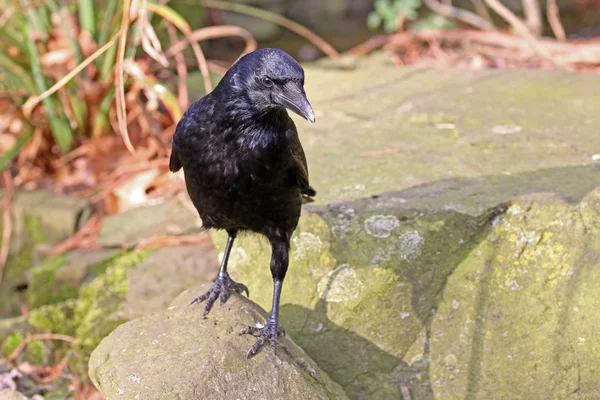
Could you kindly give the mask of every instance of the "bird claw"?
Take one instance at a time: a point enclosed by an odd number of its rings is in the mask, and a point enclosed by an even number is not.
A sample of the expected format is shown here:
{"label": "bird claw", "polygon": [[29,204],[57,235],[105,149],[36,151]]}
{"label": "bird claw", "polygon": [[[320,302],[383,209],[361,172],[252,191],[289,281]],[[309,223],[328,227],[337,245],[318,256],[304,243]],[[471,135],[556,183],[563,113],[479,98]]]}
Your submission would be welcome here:
{"label": "bird claw", "polygon": [[234,282],[226,273],[217,277],[212,287],[206,292],[192,300],[190,304],[199,303],[206,301],[203,312],[204,317],[211,309],[217,298],[219,298],[221,304],[225,303],[230,296],[232,291],[240,294],[245,292],[249,298],[249,289],[243,284]]}
{"label": "bird claw", "polygon": [[277,343],[277,337],[286,335],[284,328],[275,321],[270,319],[264,327],[260,328],[249,326],[244,327],[239,333],[239,335],[250,334],[258,338],[257,340],[247,353],[245,358],[249,359],[257,353],[267,340],[269,340],[273,354],[275,354]]}

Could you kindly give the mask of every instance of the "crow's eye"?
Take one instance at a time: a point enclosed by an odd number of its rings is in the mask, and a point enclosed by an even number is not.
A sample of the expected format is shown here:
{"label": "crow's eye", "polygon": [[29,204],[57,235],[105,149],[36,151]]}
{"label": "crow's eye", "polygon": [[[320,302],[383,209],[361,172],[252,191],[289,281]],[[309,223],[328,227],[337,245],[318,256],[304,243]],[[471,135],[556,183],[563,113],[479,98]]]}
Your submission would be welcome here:
{"label": "crow's eye", "polygon": [[262,84],[266,87],[268,88],[273,86],[273,81],[267,77],[263,77],[262,80]]}

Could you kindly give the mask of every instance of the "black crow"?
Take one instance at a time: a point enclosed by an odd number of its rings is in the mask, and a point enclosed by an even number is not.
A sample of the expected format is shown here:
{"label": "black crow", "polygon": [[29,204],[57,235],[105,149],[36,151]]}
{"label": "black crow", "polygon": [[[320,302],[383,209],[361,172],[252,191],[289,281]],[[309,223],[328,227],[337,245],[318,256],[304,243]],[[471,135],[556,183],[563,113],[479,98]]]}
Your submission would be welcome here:
{"label": "black crow", "polygon": [[204,314],[208,313],[218,297],[223,304],[233,291],[248,294],[248,289],[244,284],[234,282],[227,273],[227,264],[234,240],[239,231],[250,231],[264,235],[270,242],[272,249],[270,267],[274,283],[273,305],[270,317],[263,328],[247,326],[239,334],[253,334],[259,338],[245,356],[252,357],[268,339],[274,352],[278,334],[285,334],[278,322],[278,310],[282,284],[288,268],[288,254],[291,236],[297,225],[303,199],[317,194],[309,184],[307,164],[295,125],[285,109],[291,110],[311,122],[315,122],[315,117],[304,90],[304,70],[294,59],[282,50],[268,48],[255,51],[240,58],[228,71],[213,92],[191,105],[178,123],[173,139],[169,170],[175,172],[183,168],[188,193],[206,228],[225,229],[229,235],[220,269],[214,284],[210,290],[196,298],[192,303],[205,301]]}

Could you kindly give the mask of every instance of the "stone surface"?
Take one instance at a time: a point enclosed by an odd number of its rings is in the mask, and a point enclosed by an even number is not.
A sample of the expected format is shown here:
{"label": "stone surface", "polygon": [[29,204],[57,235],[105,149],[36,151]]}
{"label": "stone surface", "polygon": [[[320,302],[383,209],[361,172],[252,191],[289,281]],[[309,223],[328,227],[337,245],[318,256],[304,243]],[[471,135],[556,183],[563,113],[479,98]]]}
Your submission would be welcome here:
{"label": "stone surface", "polygon": [[[571,394],[584,398],[600,398],[600,391],[593,378],[598,358],[595,350],[600,344],[589,332],[596,329],[593,288],[600,287],[600,279],[593,271],[598,270],[600,249],[598,194],[600,186],[600,165],[595,162],[600,154],[600,136],[597,132],[600,83],[594,75],[561,72],[428,70],[395,68],[378,56],[360,61],[356,70],[342,72],[326,64],[306,67],[306,89],[319,121],[314,126],[296,119],[307,155],[312,184],[318,192],[315,202],[307,205],[292,241],[290,265],[282,297],[281,322],[296,341],[354,399],[401,398],[407,390],[414,399],[461,398],[530,397],[554,398]],[[269,270],[270,249],[265,241],[250,235],[237,239],[230,262],[232,278],[249,286],[252,300],[269,309],[273,285]],[[215,245],[222,252],[226,235],[212,232]]]}
{"label": "stone surface", "polygon": [[137,317],[161,310],[180,292],[194,283],[203,283],[211,281],[216,274],[217,266],[216,253],[211,249],[205,249],[199,246],[181,246],[164,248],[136,253],[120,253],[97,265],[98,276],[82,285],[73,299],[40,307],[31,311],[29,322],[35,328],[57,333],[72,335],[80,339],[80,345],[85,353],[89,353],[99,343],[101,339],[122,323]]}
{"label": "stone surface", "polygon": [[347,399],[342,389],[317,367],[315,363],[288,337],[281,338],[277,355],[273,356],[268,347],[250,360],[245,360],[245,353],[256,338],[246,335],[241,337],[237,334],[243,324],[264,323],[267,316],[263,309],[235,293],[224,306],[215,306],[207,318],[202,318],[202,305],[188,305],[198,293],[209,289],[209,284],[182,293],[166,311],[134,320],[122,325],[102,341],[92,354],[89,365],[89,375],[107,400],[127,398],[133,399],[194,398],[227,399]]}
{"label": "stone surface", "polygon": [[25,396],[21,393],[17,391],[9,389],[3,389],[5,390],[0,390],[0,400],[28,400],[26,396]]}
{"label": "stone surface", "polygon": [[[73,234],[87,221],[90,211],[89,204],[86,199],[77,199],[40,190],[34,191],[16,191],[13,196],[12,219],[12,227],[9,254],[0,286],[0,317],[10,317],[19,315],[21,306],[25,301],[25,296],[20,288],[27,285],[28,274],[32,268],[43,260],[44,249],[65,239]],[[0,207],[5,192],[0,189]]]}
{"label": "stone surface", "polygon": [[133,247],[143,240],[153,236],[168,235],[174,235],[197,234],[202,224],[197,213],[182,204],[178,199],[175,198],[158,204],[132,209],[122,213],[109,215],[103,219],[98,242],[105,247]]}
{"label": "stone surface", "polygon": [[[12,213],[13,221],[10,251],[12,255],[19,252],[25,245],[28,240],[28,224],[35,224],[37,233],[46,243],[56,243],[69,237],[81,227],[89,217],[90,213],[89,202],[85,199],[79,199],[64,195],[55,194],[41,190],[15,192],[12,200],[13,206]],[[4,190],[0,190],[0,204],[4,195]]]}

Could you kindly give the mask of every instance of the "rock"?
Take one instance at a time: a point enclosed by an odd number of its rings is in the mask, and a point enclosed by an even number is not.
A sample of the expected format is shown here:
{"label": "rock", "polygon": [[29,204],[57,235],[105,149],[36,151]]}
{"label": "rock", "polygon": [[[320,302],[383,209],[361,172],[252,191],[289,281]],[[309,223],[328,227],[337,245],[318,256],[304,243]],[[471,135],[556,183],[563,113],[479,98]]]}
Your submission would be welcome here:
{"label": "rock", "polygon": [[0,390],[0,400],[28,400],[26,396],[25,396],[21,393],[15,390],[7,389],[2,389],[4,390]]}
{"label": "rock", "polygon": [[79,345],[83,353],[89,353],[97,344],[117,326],[133,318],[161,310],[179,293],[192,283],[204,283],[213,279],[217,269],[216,255],[212,249],[205,249],[199,246],[180,246],[144,251],[137,253],[125,253],[109,258],[102,266],[102,273],[90,281],[83,284],[79,290],[76,298],[56,304],[43,306],[31,311],[28,323],[37,329],[70,335],[80,339]]}
{"label": "rock", "polygon": [[[600,137],[597,133],[600,82],[592,75],[562,72],[490,71],[396,69],[376,56],[359,61],[357,69],[341,73],[325,64],[307,66],[306,90],[318,116],[315,125],[296,119],[307,156],[313,185],[318,193],[314,203],[307,205],[291,244],[290,264],[282,296],[281,321],[289,333],[316,363],[354,399],[400,399],[407,390],[413,399],[511,396],[552,398],[572,393],[589,398],[600,397],[593,377],[600,343],[592,332],[600,322],[593,312],[596,303],[592,288],[600,286],[599,270],[600,238],[598,198],[600,187],[600,166],[592,158],[600,150]],[[236,240],[229,266],[232,278],[249,286],[253,301],[268,309],[271,303],[272,283],[269,268],[270,249],[265,241],[250,235]],[[225,233],[212,232],[213,240],[220,252],[225,246]],[[335,86],[335,93],[318,89]]]}
{"label": "rock", "polygon": [[[35,242],[43,242],[53,244],[60,242],[75,233],[87,220],[90,214],[89,202],[85,199],[79,199],[68,196],[40,190],[33,191],[15,191],[12,201],[13,205],[12,212],[13,221],[11,239],[10,253],[15,254],[25,247],[26,243],[30,241],[27,236],[33,232],[37,235]],[[0,190],[0,205],[4,196],[4,190]]]}
{"label": "rock", "polygon": [[129,285],[122,314],[129,319],[135,318],[164,309],[176,296],[191,285],[212,282],[217,273],[218,265],[217,257],[214,249],[205,249],[200,246],[178,246],[174,247],[160,248],[153,252],[145,259],[127,271],[127,278]]}
{"label": "rock", "polygon": [[[58,243],[75,233],[88,219],[90,213],[89,202],[84,199],[77,199],[62,195],[53,194],[45,191],[37,190],[35,191],[15,191],[13,199],[12,218],[13,222],[10,245],[10,253],[6,264],[3,278],[0,284],[0,317],[12,317],[20,314],[20,308],[25,299],[22,288],[27,285],[28,271],[43,260],[43,250],[50,245]],[[5,192],[0,189],[0,206]]]}
{"label": "rock", "polygon": [[197,213],[193,212],[175,199],[154,205],[136,208],[120,213],[106,216],[103,220],[98,240],[99,244],[105,247],[132,247],[138,244],[141,240],[160,235],[181,235],[198,233],[202,224]]}
{"label": "rock", "polygon": [[277,355],[273,356],[268,347],[250,360],[245,360],[245,354],[256,338],[249,336],[240,336],[236,333],[245,324],[264,323],[268,315],[258,306],[235,293],[224,306],[215,305],[208,318],[202,318],[202,305],[189,305],[190,301],[200,292],[207,290],[211,286],[205,285],[181,294],[166,311],[137,319],[122,325],[102,341],[92,354],[89,364],[89,374],[95,385],[107,399],[137,398],[150,400],[177,397],[181,398],[240,399],[347,399],[342,389],[336,384],[287,336],[280,339]]}

